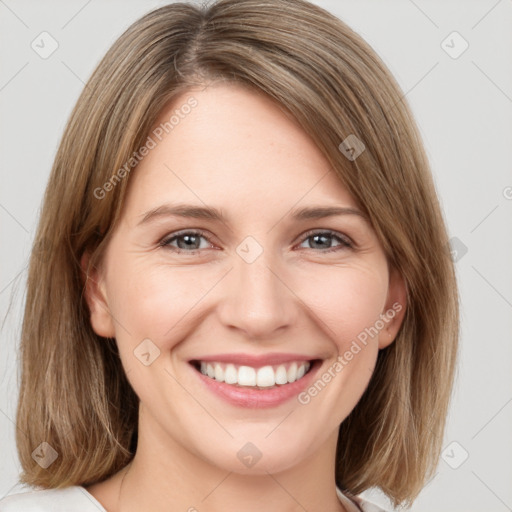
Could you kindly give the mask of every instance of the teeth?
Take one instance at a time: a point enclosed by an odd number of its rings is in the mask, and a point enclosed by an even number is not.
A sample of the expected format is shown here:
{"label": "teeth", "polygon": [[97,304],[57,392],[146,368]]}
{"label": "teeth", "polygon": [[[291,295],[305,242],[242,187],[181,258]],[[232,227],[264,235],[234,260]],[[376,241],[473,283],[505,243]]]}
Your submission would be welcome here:
{"label": "teeth", "polygon": [[227,364],[224,376],[225,378],[225,382],[228,384],[236,384],[238,381],[238,372],[234,365],[232,364]]}
{"label": "teeth", "polygon": [[283,385],[294,382],[300,379],[306,374],[310,367],[310,363],[301,361],[273,366],[268,365],[256,369],[249,366],[237,366],[233,364],[229,364],[214,362],[200,362],[200,372],[205,375],[219,382],[224,382],[228,384],[249,387],[269,388],[279,385]]}
{"label": "teeth", "polygon": [[275,373],[275,383],[279,385],[287,384],[288,382],[286,369],[284,365],[280,365]]}
{"label": "teeth", "polygon": [[240,366],[238,373],[238,384],[242,386],[256,386],[256,372],[254,368],[246,366]]}
{"label": "teeth", "polygon": [[275,385],[275,373],[272,366],[264,366],[266,367],[259,368],[256,375],[256,382],[259,387],[271,387]]}
{"label": "teeth", "polygon": [[220,382],[224,382],[224,372],[223,368],[219,365],[215,365],[214,370],[214,374],[215,380],[219,381]]}
{"label": "teeth", "polygon": [[287,378],[288,382],[292,383],[293,382],[297,379],[297,365],[296,363],[292,363],[290,367],[288,368],[287,373]]}

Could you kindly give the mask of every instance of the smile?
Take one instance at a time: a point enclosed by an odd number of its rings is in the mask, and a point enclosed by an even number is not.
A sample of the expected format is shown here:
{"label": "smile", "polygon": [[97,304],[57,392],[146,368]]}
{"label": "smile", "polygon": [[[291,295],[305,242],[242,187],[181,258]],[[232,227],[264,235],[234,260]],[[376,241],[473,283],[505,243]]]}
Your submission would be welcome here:
{"label": "smile", "polygon": [[235,386],[267,389],[292,383],[301,379],[306,375],[311,366],[310,361],[294,361],[286,363],[274,365],[267,365],[256,368],[251,366],[211,361],[198,361],[193,364],[196,369],[206,376],[218,382],[222,382]]}
{"label": "smile", "polygon": [[273,353],[259,354],[225,353],[204,355],[188,360],[190,367],[206,390],[222,400],[233,406],[253,409],[277,407],[291,401],[310,385],[322,366],[323,358],[297,353]]}

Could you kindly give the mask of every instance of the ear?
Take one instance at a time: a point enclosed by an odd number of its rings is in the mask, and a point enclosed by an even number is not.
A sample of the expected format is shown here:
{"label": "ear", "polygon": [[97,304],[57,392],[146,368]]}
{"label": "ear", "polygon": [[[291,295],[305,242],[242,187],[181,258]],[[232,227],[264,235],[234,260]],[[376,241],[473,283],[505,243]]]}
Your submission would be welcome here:
{"label": "ear", "polygon": [[83,276],[85,291],[84,289],[85,296],[90,312],[90,317],[91,325],[95,333],[102,337],[111,338],[115,338],[115,331],[112,316],[108,304],[105,282],[100,271],[94,267],[88,270],[90,258],[90,254],[87,250],[82,256],[81,261],[81,267],[83,272]]}
{"label": "ear", "polygon": [[407,288],[404,280],[401,274],[393,267],[391,267],[389,277],[388,294],[385,306],[381,316],[384,322],[385,326],[381,331],[379,335],[379,349],[385,348],[393,342],[404,319],[407,306]]}

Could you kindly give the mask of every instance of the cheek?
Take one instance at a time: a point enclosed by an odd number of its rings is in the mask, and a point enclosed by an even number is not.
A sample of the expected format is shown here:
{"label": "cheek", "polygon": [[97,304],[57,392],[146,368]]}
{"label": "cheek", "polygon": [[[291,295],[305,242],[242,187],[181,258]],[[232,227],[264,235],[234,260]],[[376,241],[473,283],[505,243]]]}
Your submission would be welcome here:
{"label": "cheek", "polygon": [[371,265],[357,265],[333,268],[318,268],[313,279],[303,281],[301,297],[307,297],[307,305],[317,319],[316,324],[323,329],[325,335],[330,341],[334,350],[333,356],[325,362],[314,383],[299,396],[299,402],[305,405],[309,415],[322,419],[323,425],[330,425],[333,429],[342,422],[356,405],[370,381],[375,365],[378,353],[378,341],[379,333],[374,327],[385,307],[388,289],[388,280],[387,267],[375,260]]}
{"label": "cheek", "polygon": [[112,314],[125,329],[118,329],[120,337],[126,337],[127,331],[135,344],[146,338],[151,338],[161,349],[168,349],[184,335],[191,318],[200,306],[201,302],[215,283],[215,276],[195,270],[191,267],[178,269],[159,265],[152,265],[136,260],[127,263],[123,272],[112,276],[111,287],[115,291],[110,301]]}
{"label": "cheek", "polygon": [[386,268],[376,262],[371,265],[359,265],[340,267],[319,267],[309,277],[303,276],[295,286],[301,290],[298,294],[317,319],[317,323],[324,329],[325,333],[341,350],[367,328],[375,324],[385,305],[387,294],[387,275]]}
{"label": "cheek", "polygon": [[109,303],[112,314],[116,321],[116,338],[121,360],[128,379],[141,400],[158,408],[167,395],[181,396],[182,390],[165,372],[169,364],[169,358],[178,344],[189,336],[197,321],[197,316],[201,311],[201,299],[205,297],[216,281],[203,273],[194,272],[191,267],[186,269],[179,269],[156,265],[150,266],[141,261],[130,261],[124,268],[123,272],[117,272],[111,276],[110,287],[113,292],[109,298]]}

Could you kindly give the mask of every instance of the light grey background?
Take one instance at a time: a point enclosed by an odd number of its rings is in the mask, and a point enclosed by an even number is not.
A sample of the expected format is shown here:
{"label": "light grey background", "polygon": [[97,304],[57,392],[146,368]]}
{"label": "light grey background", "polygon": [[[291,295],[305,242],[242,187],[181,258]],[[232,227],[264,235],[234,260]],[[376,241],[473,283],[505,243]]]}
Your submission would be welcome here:
{"label": "light grey background", "polygon": [[[461,293],[462,319],[460,365],[444,443],[445,451],[435,475],[412,508],[415,512],[499,512],[512,510],[512,229],[512,0],[349,0],[315,0],[358,31],[379,53],[399,82],[416,116],[431,163],[439,194],[457,255],[457,270]],[[18,373],[16,349],[19,339],[28,258],[42,197],[55,152],[72,107],[96,64],[121,32],[144,13],[167,2],[132,0],[98,1],[0,0],[0,158],[1,172],[0,207],[1,239],[0,262],[1,346],[0,369],[0,497],[23,489],[16,483],[19,466],[14,441]],[[45,60],[30,47],[33,40],[38,41],[45,30],[59,43],[56,51]],[[463,41],[451,32],[456,31],[470,46],[457,58],[451,57],[463,48]],[[386,501],[380,493],[369,493],[374,500],[385,505]]]}

